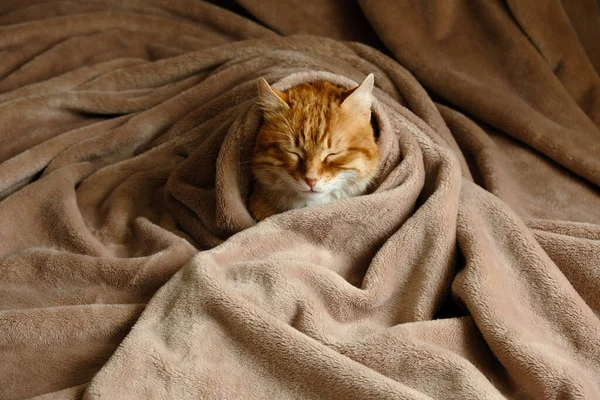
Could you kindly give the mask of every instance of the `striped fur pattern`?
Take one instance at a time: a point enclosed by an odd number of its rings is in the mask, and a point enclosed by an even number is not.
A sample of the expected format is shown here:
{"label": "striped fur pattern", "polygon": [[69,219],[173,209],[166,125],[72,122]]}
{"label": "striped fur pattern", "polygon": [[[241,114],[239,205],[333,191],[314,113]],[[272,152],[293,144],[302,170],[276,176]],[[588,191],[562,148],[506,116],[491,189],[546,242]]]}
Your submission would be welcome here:
{"label": "striped fur pattern", "polygon": [[302,84],[283,92],[272,89],[262,77],[258,82],[259,99],[263,112],[264,120],[258,133],[251,161],[252,171],[255,181],[250,201],[250,209],[256,219],[260,220],[277,213],[308,206],[328,203],[335,200],[359,195],[365,192],[375,172],[379,158],[376,140],[371,121],[371,110],[373,79],[372,73],[355,89],[345,90],[331,83],[322,81]]}

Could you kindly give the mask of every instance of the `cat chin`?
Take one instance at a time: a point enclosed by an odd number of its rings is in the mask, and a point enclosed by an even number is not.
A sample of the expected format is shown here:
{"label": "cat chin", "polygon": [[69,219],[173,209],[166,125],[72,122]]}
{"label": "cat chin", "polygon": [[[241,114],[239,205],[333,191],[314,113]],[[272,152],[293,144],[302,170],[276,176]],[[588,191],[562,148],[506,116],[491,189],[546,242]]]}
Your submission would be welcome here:
{"label": "cat chin", "polygon": [[363,193],[368,183],[366,182],[359,182],[353,185],[344,185],[340,187],[335,187],[314,192],[302,190],[295,190],[294,193],[296,198],[300,200],[305,200],[311,203],[317,203],[322,204],[341,199],[355,196]]}
{"label": "cat chin", "polygon": [[301,208],[309,206],[326,204],[338,199],[338,196],[335,196],[333,192],[325,192],[315,193],[311,194],[311,192],[296,192],[294,196],[288,199],[289,202],[286,206],[287,209],[292,209]]}
{"label": "cat chin", "polygon": [[275,185],[265,183],[259,180],[258,182],[263,189],[262,190],[274,205],[279,212],[311,206],[327,204],[331,202],[363,194],[368,184],[369,180],[364,180],[345,185],[327,190],[327,189],[317,192],[306,191],[297,187],[291,187],[280,183],[279,188]]}
{"label": "cat chin", "polygon": [[325,191],[314,192],[308,191],[297,191],[296,194],[299,197],[310,200],[311,199],[317,199],[322,197],[326,197],[331,195],[331,192]]}

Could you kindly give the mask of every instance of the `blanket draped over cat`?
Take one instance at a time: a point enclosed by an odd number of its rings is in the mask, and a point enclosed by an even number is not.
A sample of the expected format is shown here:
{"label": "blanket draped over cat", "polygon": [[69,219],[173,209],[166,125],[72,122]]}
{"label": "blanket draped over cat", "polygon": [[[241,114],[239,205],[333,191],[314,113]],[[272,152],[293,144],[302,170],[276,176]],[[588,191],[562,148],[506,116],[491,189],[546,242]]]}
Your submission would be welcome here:
{"label": "blanket draped over cat", "polygon": [[[7,0],[0,3],[0,399],[78,399],[503,399],[599,399],[600,389],[600,15],[593,0],[388,1],[250,0],[204,2],[196,0]],[[327,81],[350,90],[371,74],[375,74],[371,110],[376,129],[379,160],[370,190],[364,195],[276,214],[257,223],[247,208],[252,186],[250,156],[262,118],[256,85],[261,76],[279,92],[306,82]]]}

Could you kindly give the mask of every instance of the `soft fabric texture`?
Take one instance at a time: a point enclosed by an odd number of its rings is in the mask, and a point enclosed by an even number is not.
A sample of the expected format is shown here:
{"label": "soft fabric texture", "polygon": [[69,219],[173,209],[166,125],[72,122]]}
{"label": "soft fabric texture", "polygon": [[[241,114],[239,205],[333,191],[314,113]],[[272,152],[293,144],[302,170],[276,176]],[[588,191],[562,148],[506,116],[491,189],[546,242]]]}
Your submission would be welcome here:
{"label": "soft fabric texture", "polygon": [[[600,17],[593,0],[401,1],[241,0],[229,10],[195,0],[66,1],[16,0],[0,2],[0,312],[0,399],[80,399],[315,398],[372,399],[592,399],[600,397],[600,46]],[[375,76],[373,112],[379,133],[380,161],[373,190],[364,196],[278,214],[257,224],[247,210],[251,181],[248,160],[261,119],[257,101],[257,79],[263,76],[278,90],[322,79],[351,89],[372,72]]]}

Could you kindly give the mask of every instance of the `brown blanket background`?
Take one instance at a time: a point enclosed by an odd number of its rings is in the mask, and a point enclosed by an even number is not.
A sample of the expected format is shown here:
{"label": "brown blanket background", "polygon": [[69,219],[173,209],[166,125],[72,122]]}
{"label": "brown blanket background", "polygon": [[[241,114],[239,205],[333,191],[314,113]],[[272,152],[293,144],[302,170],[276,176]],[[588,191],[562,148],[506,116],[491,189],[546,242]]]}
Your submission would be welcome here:
{"label": "brown blanket background", "polygon": [[[195,0],[12,0],[0,4],[0,399],[77,399],[294,398],[393,399],[600,398],[600,15],[593,0],[398,1],[244,0],[212,4]],[[374,114],[380,130],[381,162],[374,191],[366,196],[277,215],[256,225],[244,205],[251,187],[247,160],[261,115],[255,104],[257,77],[263,76],[281,90],[302,82],[323,78],[351,88],[372,71],[376,78]]]}

